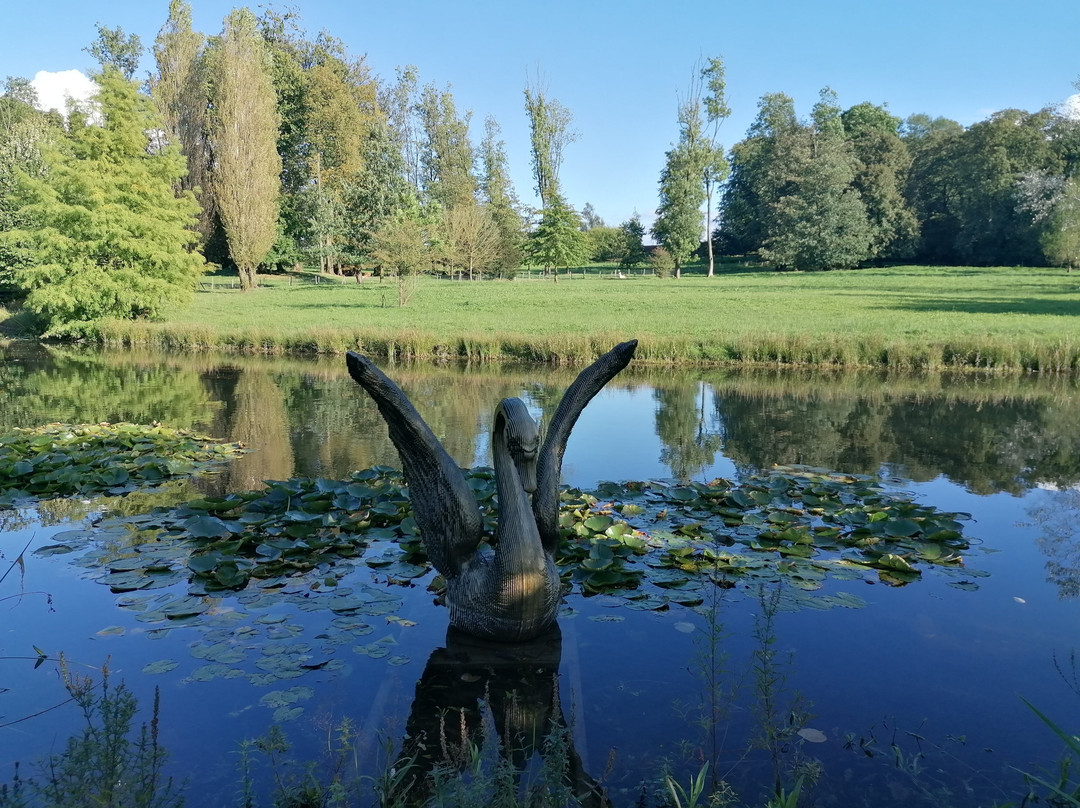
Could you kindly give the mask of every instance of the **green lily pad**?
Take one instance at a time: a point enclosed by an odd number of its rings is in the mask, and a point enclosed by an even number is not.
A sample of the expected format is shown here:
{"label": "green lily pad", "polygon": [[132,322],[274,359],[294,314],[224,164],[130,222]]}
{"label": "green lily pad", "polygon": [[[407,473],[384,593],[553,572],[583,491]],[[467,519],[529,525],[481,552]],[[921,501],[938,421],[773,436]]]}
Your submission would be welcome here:
{"label": "green lily pad", "polygon": [[150,675],[164,674],[170,672],[178,667],[179,663],[171,659],[162,659],[147,665],[142,668],[142,673]]}

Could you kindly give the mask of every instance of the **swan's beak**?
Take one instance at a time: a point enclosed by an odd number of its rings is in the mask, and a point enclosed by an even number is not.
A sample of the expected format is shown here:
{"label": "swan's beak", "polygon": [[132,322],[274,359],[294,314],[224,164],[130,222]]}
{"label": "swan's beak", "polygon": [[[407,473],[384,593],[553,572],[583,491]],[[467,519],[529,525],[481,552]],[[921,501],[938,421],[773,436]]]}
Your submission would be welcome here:
{"label": "swan's beak", "polygon": [[526,493],[531,494],[535,492],[537,487],[536,462],[536,456],[529,457],[515,456],[515,463],[522,486]]}

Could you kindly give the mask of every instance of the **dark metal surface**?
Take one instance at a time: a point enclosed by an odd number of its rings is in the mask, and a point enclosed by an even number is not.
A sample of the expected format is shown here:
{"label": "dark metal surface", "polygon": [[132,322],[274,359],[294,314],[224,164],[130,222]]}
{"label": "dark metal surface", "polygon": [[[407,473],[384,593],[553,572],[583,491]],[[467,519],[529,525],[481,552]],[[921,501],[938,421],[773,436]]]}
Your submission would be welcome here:
{"label": "dark metal surface", "polygon": [[350,375],[376,402],[398,452],[409,489],[415,519],[434,567],[446,578],[450,625],[478,637],[512,642],[530,639],[548,630],[555,621],[562,589],[553,557],[558,545],[558,509],[561,467],[569,435],[586,404],[632,360],[637,340],[620,344],[582,371],[561,400],[541,446],[538,426],[520,398],[503,399],[496,408],[492,436],[499,514],[494,552],[478,552],[483,531],[478,504],[466,478],[402,391],[368,358],[352,351],[346,355]]}

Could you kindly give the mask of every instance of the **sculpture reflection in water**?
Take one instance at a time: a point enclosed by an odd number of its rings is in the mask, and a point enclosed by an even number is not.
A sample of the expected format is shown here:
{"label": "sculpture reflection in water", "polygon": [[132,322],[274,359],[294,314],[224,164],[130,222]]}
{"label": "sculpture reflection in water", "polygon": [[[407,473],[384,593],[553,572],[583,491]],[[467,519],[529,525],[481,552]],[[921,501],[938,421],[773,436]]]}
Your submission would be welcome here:
{"label": "sculpture reflection in water", "polygon": [[539,427],[520,398],[504,398],[495,409],[492,444],[499,512],[493,550],[486,546],[480,507],[464,475],[402,391],[366,357],[350,351],[346,360],[351,377],[375,400],[401,460],[415,518],[432,564],[446,578],[450,625],[476,637],[508,642],[522,642],[539,636],[553,627],[561,597],[561,582],[554,560],[559,541],[558,518],[561,466],[570,432],[587,403],[631,361],[637,344],[636,340],[618,345],[580,373],[561,400],[541,445]]}
{"label": "sculpture reflection in water", "polygon": [[[557,624],[528,643],[507,643],[482,639],[449,627],[445,645],[433,651],[419,681],[395,770],[403,773],[398,799],[409,805],[427,804],[441,772],[444,788],[462,782],[457,775],[467,770],[475,773],[476,757],[498,745],[497,761],[489,761],[492,781],[519,788],[522,773],[534,767],[528,785],[588,808],[600,808],[611,805],[599,783],[586,772],[563,715],[558,684],[562,637]],[[500,767],[514,779],[507,781],[494,774]]]}

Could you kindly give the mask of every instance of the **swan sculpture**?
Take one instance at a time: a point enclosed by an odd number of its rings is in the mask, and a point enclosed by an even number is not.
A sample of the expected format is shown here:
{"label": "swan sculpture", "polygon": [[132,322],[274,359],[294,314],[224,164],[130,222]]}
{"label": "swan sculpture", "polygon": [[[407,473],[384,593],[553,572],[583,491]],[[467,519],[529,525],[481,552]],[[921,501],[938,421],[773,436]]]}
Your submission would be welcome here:
{"label": "swan sculpture", "polygon": [[403,392],[368,358],[352,351],[346,355],[349,374],[375,400],[399,455],[410,494],[414,516],[433,566],[446,578],[450,624],[463,632],[489,639],[516,642],[537,638],[555,623],[562,588],[554,557],[559,543],[558,518],[561,467],[569,434],[587,403],[631,361],[638,341],[634,340],[616,346],[581,372],[562,398],[541,444],[539,427],[520,398],[505,398],[496,407],[491,436],[499,510],[494,553],[479,551],[484,529],[477,500],[465,477]]}

